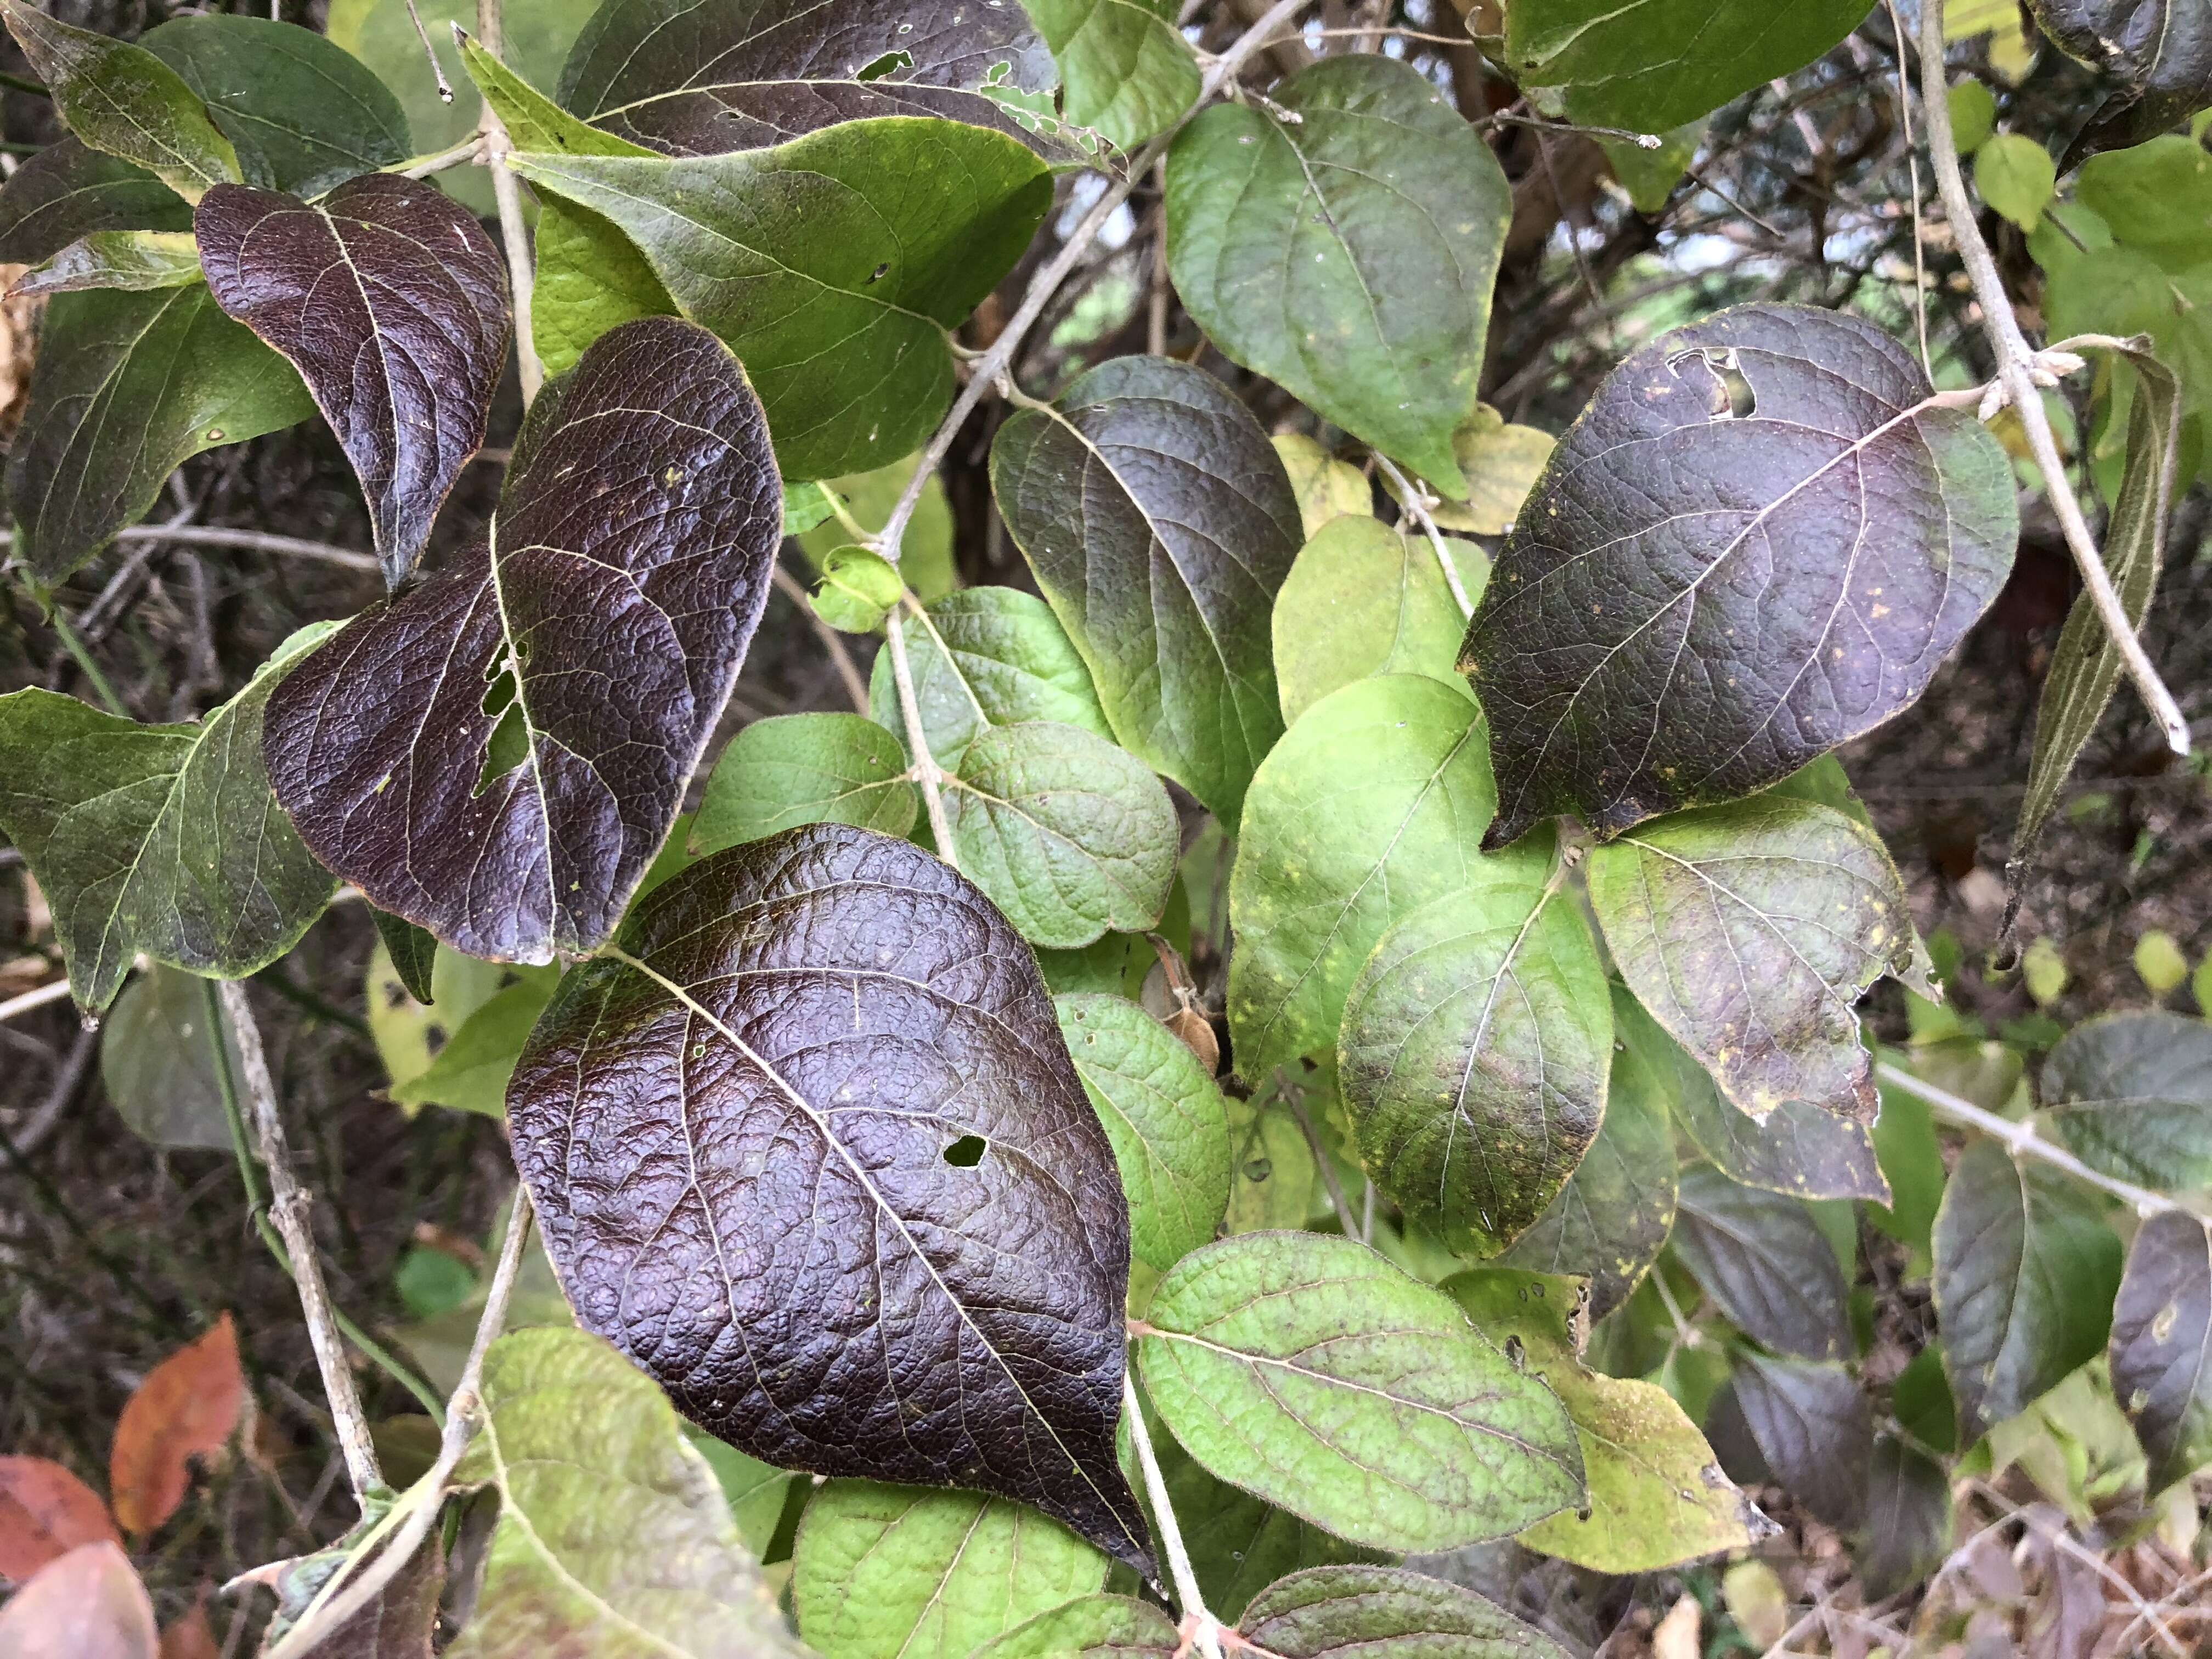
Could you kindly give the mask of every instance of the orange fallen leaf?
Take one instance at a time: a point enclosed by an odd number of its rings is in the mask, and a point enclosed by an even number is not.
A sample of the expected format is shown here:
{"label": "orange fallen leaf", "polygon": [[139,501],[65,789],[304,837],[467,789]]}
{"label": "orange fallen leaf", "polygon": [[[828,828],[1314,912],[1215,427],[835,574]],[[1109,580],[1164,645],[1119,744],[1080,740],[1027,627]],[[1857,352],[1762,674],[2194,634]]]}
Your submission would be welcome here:
{"label": "orange fallen leaf", "polygon": [[52,1561],[83,1543],[122,1541],[104,1502],[82,1480],[62,1465],[37,1456],[0,1455],[0,1581],[25,1582]]}
{"label": "orange fallen leaf", "polygon": [[159,1659],[154,1613],[146,1591],[118,1544],[104,1541],[79,1546],[47,1564],[0,1609],[0,1652],[11,1659]]}
{"label": "orange fallen leaf", "polygon": [[156,1529],[174,1514],[189,1488],[195,1461],[211,1466],[220,1462],[236,1429],[251,1412],[252,1404],[240,1363],[234,1328],[227,1312],[207,1334],[164,1360],[148,1374],[119,1416],[111,1453],[110,1492],[115,1516],[126,1533],[142,1535]]}

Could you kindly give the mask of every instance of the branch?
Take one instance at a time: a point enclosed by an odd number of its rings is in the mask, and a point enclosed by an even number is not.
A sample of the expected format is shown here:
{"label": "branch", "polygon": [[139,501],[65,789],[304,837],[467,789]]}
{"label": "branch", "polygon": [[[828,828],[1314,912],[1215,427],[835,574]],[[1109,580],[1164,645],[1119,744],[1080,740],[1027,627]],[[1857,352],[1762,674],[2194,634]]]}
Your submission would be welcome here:
{"label": "branch", "polygon": [[1911,1095],[1929,1106],[1936,1115],[1959,1126],[1971,1127],[2004,1142],[2015,1158],[2025,1157],[2050,1165],[2130,1205],[2142,1218],[2169,1212],[2203,1218],[2195,1209],[2172,1198],[2102,1173],[2038,1133],[2032,1123],[2007,1119],[1921,1079],[1888,1060],[1878,1060],[1875,1069],[1878,1082]]}
{"label": "branch", "polygon": [[[483,139],[483,161],[491,179],[509,270],[518,372],[525,410],[532,403],[544,379],[543,366],[535,350],[532,314],[532,255],[522,213],[519,181],[506,163],[513,148],[506,129],[487,99],[483,100],[478,130]],[[477,41],[495,58],[503,58],[502,0],[477,0]]]}
{"label": "branch", "polygon": [[1417,482],[1409,482],[1406,475],[1377,450],[1371,453],[1375,459],[1395,488],[1402,507],[1411,514],[1427,536],[1447,585],[1464,619],[1471,619],[1474,606],[1445,545],[1443,538],[1428,507],[1425,487]]}
{"label": "branch", "polygon": [[[380,565],[374,556],[308,539],[234,528],[208,526],[143,525],[127,527],[117,533],[116,540],[126,544],[149,542],[233,548],[301,556],[351,569],[380,572]],[[12,545],[15,538],[12,532],[0,531],[0,546]]]}
{"label": "branch", "polygon": [[1189,1638],[1207,1659],[1222,1659],[1219,1622],[1205,1606],[1150,1439],[1131,1370],[1125,1367],[1122,1388],[1124,1414],[1151,1503],[1178,1602],[1182,1605]]}
{"label": "branch", "polygon": [[[365,1508],[370,1493],[384,1485],[362,1405],[320,1269],[319,1255],[307,1218],[312,1196],[293,1176],[289,1150],[258,1028],[242,985],[234,981],[210,981],[210,1001],[229,1025],[237,1047],[261,1162],[268,1170],[272,1194],[270,1214],[284,1240],[340,1445],[357,1503]],[[220,1023],[210,1035],[224,1080],[228,1081],[228,1060]]]}
{"label": "branch", "polygon": [[2025,338],[1980,227],[1960,169],[1949,112],[1945,67],[1944,0],[1923,0],[1918,46],[1923,118],[1942,200],[1984,319],[2006,397],[2017,411],[2067,542],[2099,617],[2120,653],[2129,677],[2174,754],[2186,757],[2191,750],[2187,721],[2147,655],[2112,583],[2059,454],[2039,386],[2039,355]]}
{"label": "branch", "polygon": [[[291,1630],[265,1654],[264,1659],[301,1659],[370,1604],[414,1556],[442,1513],[446,1486],[482,1423],[482,1403],[478,1392],[485,1353],[501,1330],[533,1215],[527,1188],[518,1185],[502,1249],[463,1371],[447,1407],[438,1458],[318,1595]],[[358,1577],[348,1582],[345,1575],[381,1540],[387,1540]]]}
{"label": "branch", "polygon": [[[957,872],[959,866],[942,799],[943,773],[929,747],[921,719],[904,637],[902,619],[896,607],[885,617],[884,628],[912,768],[921,789],[938,857]],[[906,601],[920,605],[908,592]]]}
{"label": "branch", "polygon": [[0,1023],[4,1023],[21,1014],[67,997],[71,990],[70,982],[65,977],[0,1002]]}

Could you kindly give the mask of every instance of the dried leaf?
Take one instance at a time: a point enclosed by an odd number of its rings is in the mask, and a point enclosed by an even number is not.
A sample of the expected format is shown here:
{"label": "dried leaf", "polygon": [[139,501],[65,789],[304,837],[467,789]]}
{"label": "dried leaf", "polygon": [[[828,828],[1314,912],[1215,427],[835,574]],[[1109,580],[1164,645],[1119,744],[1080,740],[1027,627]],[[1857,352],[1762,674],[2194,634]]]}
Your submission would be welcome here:
{"label": "dried leaf", "polygon": [[153,1610],[145,1589],[119,1547],[111,1540],[83,1544],[52,1561],[0,1607],[0,1651],[11,1659],[158,1659],[157,1638]]}
{"label": "dried leaf", "polygon": [[68,1468],[47,1459],[22,1455],[0,1456],[0,1579],[23,1583],[51,1561],[84,1544],[122,1541],[103,1500]]}
{"label": "dried leaf", "polygon": [[117,1423],[112,1447],[109,1486],[115,1518],[126,1534],[143,1536],[157,1529],[176,1512],[189,1489],[195,1464],[213,1465],[224,1458],[234,1434],[250,1419],[252,1404],[241,1367],[232,1317],[226,1311],[205,1335],[169,1356],[148,1373],[125,1406]]}

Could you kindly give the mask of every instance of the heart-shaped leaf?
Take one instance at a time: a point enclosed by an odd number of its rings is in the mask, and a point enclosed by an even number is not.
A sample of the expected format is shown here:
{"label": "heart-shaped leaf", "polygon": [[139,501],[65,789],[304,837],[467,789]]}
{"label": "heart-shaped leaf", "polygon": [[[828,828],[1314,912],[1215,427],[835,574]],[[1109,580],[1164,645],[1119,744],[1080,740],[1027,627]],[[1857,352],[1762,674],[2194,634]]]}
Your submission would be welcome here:
{"label": "heart-shaped leaf", "polygon": [[1470,1589],[1401,1568],[1375,1565],[1341,1565],[1310,1568],[1271,1584],[1253,1599],[1240,1622],[1240,1635],[1252,1648],[1283,1659],[1422,1659],[1422,1656],[1449,1654],[1455,1659],[1566,1659],[1565,1651],[1535,1629]]}
{"label": "heart-shaped leaf", "polygon": [[1494,281],[1512,210],[1510,186],[1488,146],[1434,83],[1411,64],[1364,54],[1328,58],[1273,88],[1267,109],[1246,103],[1220,103],[1204,112],[1175,140],[1166,173],[1168,258],[1175,285],[1193,318],[1230,358],[1276,381],[1316,411],[1416,471],[1454,498],[1466,494],[1451,440],[1475,408]]}
{"label": "heart-shaped leaf", "polygon": [[1129,1227],[1109,1146],[1070,1062],[1031,950],[970,884],[912,845],[845,826],[813,825],[709,857],[656,889],[625,926],[616,953],[568,974],[517,1069],[507,1105],[517,1157],[543,1218],[549,1251],[584,1325],[620,1343],[696,1422],[754,1456],[817,1472],[988,1491],[1035,1504],[1124,1560],[1149,1570],[1142,1517],[1115,1462]]}
{"label": "heart-shaped leaf", "polygon": [[1580,122],[1658,133],[1694,120],[1744,93],[1809,64],[1841,42],[1868,14],[1868,0],[1813,0],[1778,8],[1770,0],[1654,0],[1623,6],[1612,0],[1517,0],[1506,16],[1506,64],[1516,80],[1543,105]]}
{"label": "heart-shaped leaf", "polygon": [[368,66],[317,31],[293,23],[246,15],[203,15],[175,17],[140,38],[144,48],[172,67],[204,103],[211,119],[234,146],[243,183],[307,197],[318,195],[351,178],[403,161],[414,151],[407,121],[398,100]]}
{"label": "heart-shaped leaf", "polygon": [[34,73],[50,91],[57,111],[75,137],[89,146],[149,170],[188,201],[195,201],[210,185],[242,178],[233,144],[215,125],[203,100],[173,68],[143,46],[67,25],[20,0],[4,0],[0,13]]}
{"label": "heart-shaped leaf", "polygon": [[1182,1445],[1212,1472],[1347,1540],[1380,1548],[1431,1552],[1509,1534],[1586,1498],[1574,1428],[1557,1397],[1473,1329],[1453,1302],[1352,1239],[1271,1231],[1229,1237],[1185,1257],[1162,1281],[1146,1310],[1137,1346],[1147,1392]]}
{"label": "heart-shaped leaf", "polygon": [[420,558],[444,498],[483,443],[492,399],[505,363],[508,333],[506,263],[475,218],[428,183],[374,173],[347,181],[319,203],[241,185],[216,185],[202,198],[194,220],[202,263],[216,303],[295,364],[343,447],[367,495],[375,543],[388,584],[396,586]]}
{"label": "heart-shaped leaf", "polygon": [[1747,1351],[1738,1356],[1731,1385],[1735,1404],[1770,1475],[1815,1516],[1842,1531],[1857,1528],[1866,1519],[1867,1471],[1875,1445],[1871,1407],[1855,1378],[1839,1364],[1785,1359]]}
{"label": "heart-shaped leaf", "polygon": [[1927,382],[1905,347],[1870,324],[1844,313],[1763,303],[1732,309],[1662,337],[1622,362],[1556,450],[1504,548],[1468,633],[1461,662],[1492,722],[1501,807],[1489,844],[1509,843],[1542,816],[1572,811],[1608,837],[1658,812],[1750,794],[1889,718],[1918,697],[1942,659],[1996,594],[2009,570],[2019,522],[2010,460],[1969,410],[1929,406]]}
{"label": "heart-shaped leaf", "polygon": [[[1466,624],[1431,541],[1382,526],[1363,512],[1334,518],[1307,541],[1282,584],[1271,614],[1273,659],[1284,721],[1291,725],[1316,701],[1352,681],[1377,674],[1414,673],[1447,680]],[[1444,545],[1464,590],[1479,596],[1487,578],[1488,559],[1472,544],[1449,540]],[[1353,472],[1364,498],[1365,477]]]}
{"label": "heart-shaped leaf", "polygon": [[327,903],[335,886],[279,808],[261,761],[266,702],[285,669],[332,630],[323,623],[294,635],[238,696],[197,725],[144,726],[35,687],[0,698],[0,824],[28,862],[52,907],[75,999],[89,1012],[106,1007],[140,951],[194,972],[239,979],[262,969],[293,947]]}
{"label": "heart-shaped leaf", "polygon": [[1182,1651],[1182,1638],[1174,1622],[1154,1605],[1125,1596],[1100,1595],[1073,1601],[1041,1614],[975,1650],[969,1659],[1173,1659]]}
{"label": "heart-shaped leaf", "polygon": [[2041,1091],[2060,1136],[2082,1160],[2106,1174],[2166,1191],[2192,1191],[2212,1188],[2212,1023],[2153,1009],[2107,1016],[2078,1024],[2054,1048],[2041,1074]]}
{"label": "heart-shaped leaf", "polygon": [[2197,1217],[2170,1211],[2148,1218],[2136,1235],[2118,1297],[2109,1349],[2113,1392],[2132,1422],[2150,1462],[2148,1485],[2154,1493],[2212,1461],[2212,1232]]}
{"label": "heart-shaped leaf", "polygon": [[1401,674],[1358,681],[1318,702],[1271,752],[1255,776],[1230,888],[1230,915],[1238,946],[1231,959],[1227,1010],[1238,1072],[1257,1085],[1273,1069],[1335,1047],[1351,987],[1376,942],[1401,917],[1466,885],[1477,866],[1479,835],[1495,805],[1481,715],[1454,686]]}
{"label": "heart-shaped leaf", "polygon": [[[907,653],[924,734],[939,766],[957,771],[969,744],[988,726],[1046,720],[1076,726],[1111,742],[1114,735],[1083,659],[1047,603],[1033,594],[1006,587],[984,586],[955,592],[932,603],[906,629]],[[875,721],[894,731],[902,729],[902,714],[888,651],[876,656],[870,683],[870,710]]]}
{"label": "heart-shaped leaf", "polygon": [[151,173],[88,146],[74,137],[64,137],[26,160],[0,189],[0,262],[38,265],[82,237],[98,232],[143,230],[173,233],[191,230],[192,209]]}
{"label": "heart-shaped leaf", "polygon": [[1301,541],[1299,512],[1281,463],[1255,419],[1223,385],[1202,371],[1160,358],[1115,359],[1075,380],[1051,409],[1020,410],[1000,428],[990,457],[994,496],[1044,593],[1082,654],[1114,731],[1126,748],[1187,787],[1233,830],[1253,771],[1282,732],[1272,663],[1270,612]]}
{"label": "heart-shaped leaf", "polygon": [[669,1659],[803,1659],[808,1650],[790,1637],[757,1562],[742,1547],[714,1473],[687,1442],[661,1393],[605,1342],[577,1330],[532,1329],[502,1336],[485,1354],[482,1386],[483,1429],[455,1475],[461,1484],[490,1486],[501,1499],[472,1616],[449,1654],[455,1659],[518,1659],[561,1651]]}
{"label": "heart-shaped leaf", "polygon": [[1680,1055],[1626,990],[1615,984],[1611,997],[1615,1036],[1604,1116],[1598,1133],[1574,1172],[1534,1223],[1498,1260],[1498,1264],[1589,1280],[1591,1318],[1601,1318],[1626,1302],[1663,1249],[1676,1219],[1678,1168],[1668,1108],[1680,1085],[1668,1052]]}
{"label": "heart-shaped leaf", "polygon": [[1626,1573],[1651,1571],[1752,1544],[1771,1530],[1743,1492],[1725,1477],[1705,1439],[1669,1394],[1654,1382],[1606,1376],[1582,1364],[1580,1286],[1572,1279],[1492,1267],[1455,1275],[1441,1286],[1460,1304],[1479,1330],[1510,1348],[1558,1395],[1577,1426],[1589,1491],[1584,1510],[1553,1516],[1520,1534],[1522,1541],[1534,1550],[1604,1572]]}
{"label": "heart-shaped leaf", "polygon": [[2100,143],[2135,145],[2166,131],[2212,102],[2212,16],[2190,0],[2027,0],[2039,27],[2063,52],[2103,70],[2118,84],[2091,131]]}
{"label": "heart-shaped leaf", "polygon": [[1170,125],[1197,100],[1201,83],[1197,62],[1177,28],[1179,8],[1175,0],[1121,0],[1103,6],[1090,0],[1023,0],[1050,48],[1063,85],[1062,115],[1076,126],[1091,129],[1120,149],[1131,149]]}
{"label": "heart-shaped leaf", "polygon": [[540,395],[511,465],[487,549],[360,615],[294,672],[271,700],[265,748],[276,792],[310,848],[377,904],[477,957],[538,963],[593,948],[610,934],[669,830],[763,609],[781,532],[781,491],[759,403],[730,352],[702,329],[677,319],[647,319],[612,331],[588,352],[570,379]]}
{"label": "heart-shaped leaf", "polygon": [[2097,1200],[2069,1178],[2039,1165],[2020,1164],[1999,1142],[1985,1140],[1969,1147],[1953,1172],[1935,1226],[1933,1292],[1942,1328],[1945,1367],[1959,1407],[1962,1443],[1971,1444],[1993,1425],[2015,1415],[2105,1347],[2123,1269],[2123,1249]]}
{"label": "heart-shaped leaf", "polygon": [[1383,933],[1350,991],[1339,1041],[1340,1083],[1369,1176],[1410,1220],[1436,1234],[1455,1255],[1492,1255],[1532,1226],[1583,1160],[1604,1117],[1613,1042],[1609,989],[1592,933],[1579,906],[1562,891],[1565,871],[1548,843],[1476,860],[1465,887],[1416,909]]}
{"label": "heart-shaped leaf", "polygon": [[1917,941],[1900,878],[1876,835],[1835,810],[1803,800],[1771,797],[1671,817],[1595,850],[1588,862],[1590,901],[1623,978],[1663,1027],[1710,1070],[1733,1107],[1763,1121],[1790,1100],[1870,1122],[1877,1109],[1869,1055],[1860,1041],[1855,1005],[1876,977],[1912,974]]}
{"label": "heart-shaped leaf", "polygon": [[1127,998],[1106,994],[1071,994],[1054,999],[1060,1030],[1073,1062],[1112,1143],[1131,1213],[1133,1247],[1137,1258],[1161,1271],[1215,1237],[1227,1207],[1231,1149],[1227,1117],[1220,1092],[1191,1052],[1167,1027]]}
{"label": "heart-shaped leaf", "polygon": [[1158,925],[1172,886],[1179,848],[1177,817],[1164,785],[1139,759],[1091,732],[1053,722],[1033,721],[983,729],[964,750],[957,773],[946,781],[945,809],[960,866],[1032,943],[1052,949],[1079,949],[1110,932],[1140,932]]}
{"label": "heart-shaped leaf", "polygon": [[1024,130],[984,87],[1048,92],[1055,82],[1052,60],[1020,5],[985,0],[915,0],[892,7],[871,0],[617,0],[601,8],[574,46],[562,78],[559,102],[590,122],[666,154],[712,155],[774,145],[836,123],[888,116],[938,117],[1024,137]]}
{"label": "heart-shaped leaf", "polygon": [[892,732],[856,714],[814,713],[759,720],[745,726],[725,750],[708,780],[690,836],[690,850],[702,855],[810,823],[844,823],[897,836],[911,830],[920,808],[903,745]]}
{"label": "heart-shaped leaf", "polygon": [[1099,1592],[1109,1563],[1099,1551],[1035,1510],[1003,1498],[838,1479],[823,1485],[808,1501],[793,1548],[793,1590],[801,1636],[824,1659],[965,1659],[977,1645],[1062,1602]]}
{"label": "heart-shaped leaf", "polygon": [[951,121],[902,117],[848,124],[763,150],[674,159],[544,153],[516,155],[513,166],[527,179],[612,222],[633,242],[684,315],[717,332],[742,356],[768,409],[782,470],[794,479],[815,480],[876,467],[917,449],[951,402],[954,376],[945,331],[959,325],[1020,258],[1051,202],[1050,175],[1042,161],[1012,138]]}
{"label": "heart-shaped leaf", "polygon": [[143,292],[98,291],[59,295],[47,307],[30,400],[8,460],[7,494],[19,535],[15,551],[42,582],[58,582],[152,508],[168,477],[183,461],[210,448],[259,435],[311,417],[314,404],[289,364],[222,313],[204,284]]}
{"label": "heart-shaped leaf", "polygon": [[1707,1164],[1693,1164],[1681,1170],[1673,1249],[1722,1313],[1741,1329],[1776,1351],[1817,1359],[1839,1359],[1850,1351],[1848,1288],[1836,1255],[1808,1206],[1799,1200],[1733,1182]]}

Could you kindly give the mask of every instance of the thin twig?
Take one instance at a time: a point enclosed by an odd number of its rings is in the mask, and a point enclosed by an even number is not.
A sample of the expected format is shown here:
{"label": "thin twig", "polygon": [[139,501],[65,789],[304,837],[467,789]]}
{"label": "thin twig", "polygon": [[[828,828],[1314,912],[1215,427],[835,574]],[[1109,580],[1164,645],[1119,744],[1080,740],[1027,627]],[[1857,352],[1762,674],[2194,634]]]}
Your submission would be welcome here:
{"label": "thin twig", "polygon": [[1450,556],[1443,538],[1428,507],[1425,486],[1410,479],[1379,451],[1373,453],[1376,462],[1393,485],[1402,505],[1421,527],[1429,540],[1446,583],[1464,620],[1470,619],[1474,607]]}
{"label": "thin twig", "polygon": [[70,993],[70,982],[65,978],[51,982],[0,1002],[0,1023],[4,1023],[21,1014],[66,998]]}
{"label": "thin twig", "polygon": [[1887,1060],[1880,1060],[1875,1068],[1878,1081],[1920,1099],[1939,1115],[1955,1124],[1976,1129],[2005,1143],[2013,1154],[2047,1164],[2130,1205],[2142,1218],[2171,1212],[2204,1218],[2197,1211],[2168,1196],[2106,1175],[2039,1134],[2032,1123],[2007,1119],[1927,1082]]}
{"label": "thin twig", "polygon": [[1897,47],[1898,96],[1903,137],[1910,168],[1915,264],[1915,312],[1919,349],[1924,372],[1932,385],[1934,371],[1929,338],[1923,190],[1911,116],[1911,97],[1905,46],[1909,35],[1894,0],[1885,0]]}
{"label": "thin twig", "polygon": [[483,139],[481,132],[472,132],[465,138],[445,149],[392,165],[382,170],[411,179],[421,179],[452,168],[480,161],[483,156]]}
{"label": "thin twig", "polygon": [[945,776],[930,749],[922,721],[904,638],[902,619],[896,607],[885,618],[885,634],[914,775],[921,787],[938,857],[957,871],[960,867],[942,797]]}
{"label": "thin twig", "polygon": [[481,1373],[488,1348],[504,1328],[507,1311],[533,1213],[526,1188],[518,1187],[500,1257],[459,1382],[448,1401],[439,1455],[429,1471],[410,1490],[347,1564],[349,1570],[382,1540],[382,1547],[349,1583],[343,1571],[333,1577],[283,1638],[270,1650],[264,1659],[300,1659],[373,1601],[414,1556],[442,1513],[446,1486],[482,1424]]}
{"label": "thin twig", "polygon": [[[220,1013],[234,1039],[261,1161],[268,1171],[272,1195],[270,1215],[286,1243],[307,1328],[356,1501],[365,1506],[370,1494],[384,1485],[354,1378],[334,1317],[307,1217],[311,1197],[293,1175],[289,1152],[258,1027],[242,985],[234,981],[210,981],[210,1014]],[[219,1067],[227,1077],[229,1066],[220,1022],[210,1034]]]}
{"label": "thin twig", "polygon": [[1177,1523],[1145,1421],[1132,1372],[1125,1368],[1123,1381],[1123,1413],[1144,1480],[1177,1599],[1184,1614],[1190,1638],[1208,1659],[1221,1659],[1220,1624],[1206,1607]]}
{"label": "thin twig", "polygon": [[[375,556],[317,541],[241,529],[212,526],[143,525],[127,527],[118,532],[115,540],[125,544],[173,542],[180,544],[234,548],[301,556],[352,569],[375,572],[381,568]],[[0,530],[0,547],[13,544],[13,532]]]}
{"label": "thin twig", "polygon": [[1277,1074],[1277,1091],[1300,1128],[1307,1142],[1342,1231],[1346,1237],[1364,1238],[1360,1226],[1317,1128],[1304,1107],[1302,1089],[1284,1076],[1279,1067]]}
{"label": "thin twig", "polygon": [[2147,1622],[2179,1659],[2188,1659],[2189,1651],[2136,1589],[2098,1554],[2072,1537],[2066,1530],[2053,1527],[2030,1510],[2014,1504],[1985,1481],[1973,1478],[1967,1482],[1972,1490],[1992,1505],[2032,1529],[2041,1533],[2048,1540],[2090,1566],[2106,1581],[2115,1587],[2137,1611],[2136,1622]]}
{"label": "thin twig", "polygon": [[792,601],[808,619],[828,653],[855,711],[865,717],[870,711],[867,682],[860,675],[841,633],[822,619],[814,608],[805,586],[780,564],[773,568],[772,579],[776,589]]}
{"label": "thin twig", "polygon": [[2021,421],[2057,516],[2088,595],[2142,699],[2176,756],[2191,752],[2190,729],[2178,705],[2152,665],[2112,584],[2060,456],[2037,382],[2038,354],[2027,342],[1980,227],[1960,167],[1948,110],[1943,0],[1923,0],[1919,42],[1922,103],[1931,161],[1954,237],[1980,307],[2004,389]]}

